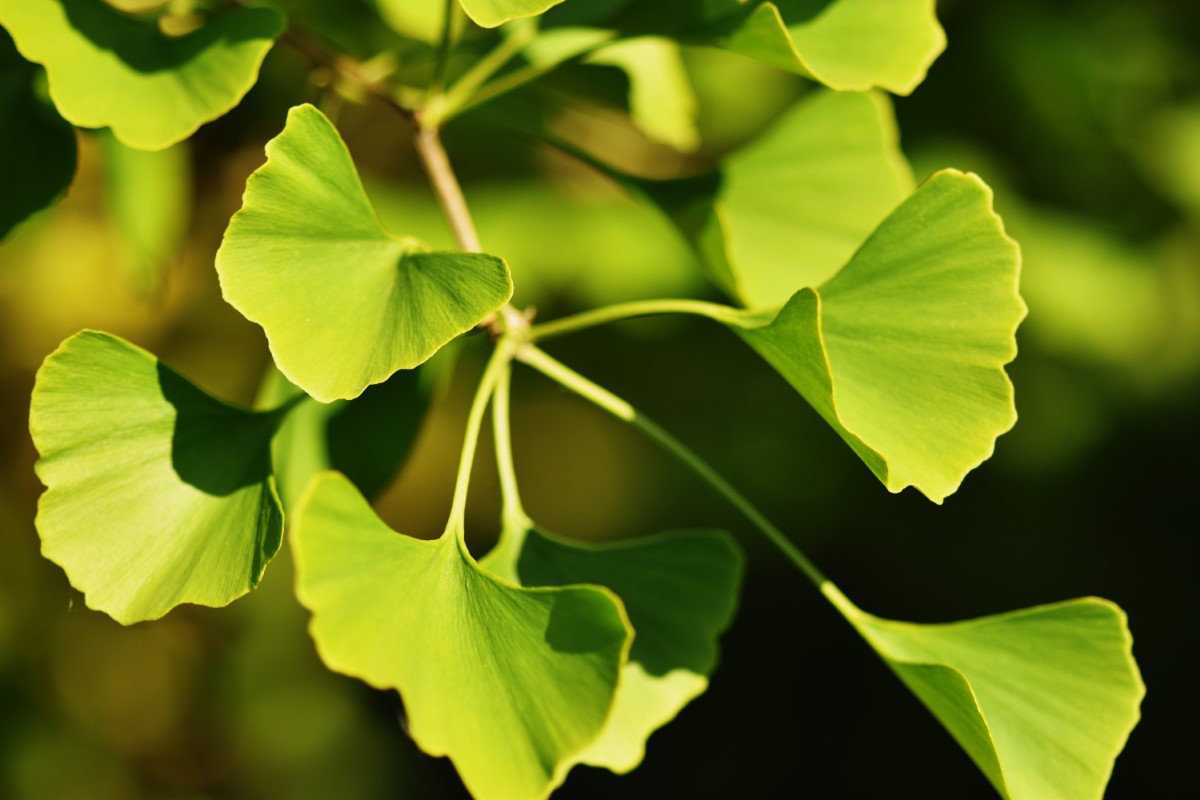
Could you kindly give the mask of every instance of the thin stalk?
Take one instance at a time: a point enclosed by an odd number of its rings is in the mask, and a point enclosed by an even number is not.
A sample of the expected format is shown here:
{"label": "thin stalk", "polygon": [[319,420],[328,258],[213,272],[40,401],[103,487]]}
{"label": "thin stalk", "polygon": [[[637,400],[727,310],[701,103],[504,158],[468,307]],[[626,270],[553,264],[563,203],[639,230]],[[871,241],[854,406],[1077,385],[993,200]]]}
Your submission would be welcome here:
{"label": "thin stalk", "polygon": [[635,410],[629,403],[567,367],[536,347],[529,345],[517,350],[516,358],[618,418],[631,424],[654,440],[675,456],[733,505],[762,533],[824,594],[829,583],[821,571],[772,523],[746,498],[697,454],[657,424]]}
{"label": "thin stalk", "polygon": [[730,306],[688,299],[663,299],[623,303],[606,306],[548,322],[531,326],[528,334],[530,339],[539,341],[595,327],[604,324],[643,316],[680,313],[704,316],[718,321],[736,324],[744,320],[745,312]]}
{"label": "thin stalk", "polygon": [[501,376],[509,367],[512,358],[513,346],[511,339],[505,337],[498,342],[491,355],[476,390],[468,415],[451,508],[446,531],[454,531],[460,534],[465,530],[465,519],[467,498],[471,469],[474,461],[483,418],[489,401]]}
{"label": "thin stalk", "polygon": [[481,252],[482,248],[475,226],[460,185],[455,174],[436,128],[419,126],[414,137],[415,146],[444,216],[451,228],[460,249],[467,252]]}
{"label": "thin stalk", "polygon": [[426,97],[433,98],[441,95],[448,67],[455,12],[458,4],[458,0],[445,0],[440,36],[435,58],[435,62]]}
{"label": "thin stalk", "polygon": [[504,520],[527,520],[528,516],[520,498],[513,455],[510,418],[511,364],[507,364],[497,379],[493,395],[493,428],[495,449],[502,501],[502,512]]}

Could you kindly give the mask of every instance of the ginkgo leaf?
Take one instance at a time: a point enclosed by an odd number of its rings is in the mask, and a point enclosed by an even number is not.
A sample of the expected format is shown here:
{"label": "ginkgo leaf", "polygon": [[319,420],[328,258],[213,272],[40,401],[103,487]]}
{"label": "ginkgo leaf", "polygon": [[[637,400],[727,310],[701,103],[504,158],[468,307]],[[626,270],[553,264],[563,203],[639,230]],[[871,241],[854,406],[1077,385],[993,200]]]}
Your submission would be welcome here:
{"label": "ginkgo leaf", "polygon": [[264,327],[275,362],[287,378],[321,402],[353,398],[369,385],[382,382],[398,370],[419,366],[450,340],[473,327],[508,301],[514,287],[503,260],[479,253],[431,252],[416,239],[395,237],[383,229],[366,194],[345,144],[327,118],[310,104],[291,109],[284,130],[266,145],[267,162],[248,178],[242,206],[228,226],[215,261],[225,299],[249,319]]}
{"label": "ginkgo leaf", "polygon": [[73,177],[76,164],[76,144],[74,130],[50,106],[39,99],[35,90],[38,68],[20,57],[5,31],[0,27],[0,173],[3,177],[4,188],[0,195],[0,240],[31,214],[48,206],[67,189]]}
{"label": "ginkgo leaf", "polygon": [[31,402],[30,431],[40,456],[35,469],[47,489],[40,500],[37,521],[44,556],[64,568],[73,585],[84,593],[87,604],[125,624],[159,617],[181,602],[221,607],[254,588],[280,545],[283,519],[271,471],[269,443],[284,411],[257,412],[228,405],[209,396],[141,349],[109,334],[85,331],[66,340],[40,368]]}
{"label": "ginkgo leaf", "polygon": [[139,149],[161,149],[190,136],[200,125],[225,114],[237,104],[255,82],[261,62],[285,26],[281,12],[266,6],[238,8],[217,16],[196,31],[174,38],[160,32],[154,20],[129,16],[97,0],[0,0],[0,24],[9,30],[23,56],[46,67],[51,97],[63,117],[77,126],[89,128],[110,127],[119,141]]}
{"label": "ginkgo leaf", "polygon": [[632,635],[620,601],[608,590],[592,587],[521,588],[482,569],[467,552],[460,531],[448,531],[434,542],[415,539],[390,530],[344,477],[327,472],[313,480],[300,505],[292,535],[297,567],[297,597],[314,614],[309,627],[323,661],[332,669],[401,693],[412,738],[426,753],[449,756],[470,792],[479,800],[533,800],[546,797],[605,726]]}
{"label": "ginkgo leaf", "polygon": [[723,47],[783,69],[808,76],[838,91],[862,91],[877,87],[905,96],[922,82],[930,65],[945,48],[945,35],[935,15],[935,0],[778,0],[757,5],[717,40]]}
{"label": "ginkgo leaf", "polygon": [[727,159],[722,168],[723,180],[715,200],[715,213],[722,226],[724,252],[738,296],[751,308],[778,307],[800,287],[819,285],[838,271],[877,225],[913,190],[912,174],[899,149],[894,118],[887,97],[873,93],[821,92],[809,93],[763,135]]}
{"label": "ginkgo leaf", "polygon": [[628,663],[624,666],[613,712],[600,738],[578,756],[579,762],[625,774],[641,763],[649,735],[674,718],[685,705],[704,691],[717,659],[717,637],[729,625],[736,607],[742,566],[740,553],[729,535],[715,531],[684,531],[606,544],[592,544],[562,540],[530,526],[507,530],[498,548],[482,561],[484,567],[528,586],[601,585],[620,596],[636,633]]}
{"label": "ginkgo leaf", "polygon": [[539,15],[564,0],[459,0],[460,4],[472,21],[484,28],[493,28],[511,20]]}
{"label": "ginkgo leaf", "polygon": [[885,220],[839,273],[818,288],[798,291],[779,312],[745,312],[737,318],[721,318],[790,382],[895,493],[911,484],[937,503],[957,489],[965,474],[992,455],[995,439],[1016,422],[1012,387],[1003,367],[1016,355],[1015,330],[1026,311],[1018,292],[1019,252],[992,208],[990,189],[975,175],[948,170],[935,174]]}
{"label": "ginkgo leaf", "polygon": [[1146,691],[1131,650],[1132,641],[1123,611],[1112,603],[1098,598],[1087,598],[954,623],[923,625],[877,618],[858,609],[828,582],[822,589],[887,664],[943,724],[1006,800],[1100,800],[1116,758],[1139,717],[1139,705]]}

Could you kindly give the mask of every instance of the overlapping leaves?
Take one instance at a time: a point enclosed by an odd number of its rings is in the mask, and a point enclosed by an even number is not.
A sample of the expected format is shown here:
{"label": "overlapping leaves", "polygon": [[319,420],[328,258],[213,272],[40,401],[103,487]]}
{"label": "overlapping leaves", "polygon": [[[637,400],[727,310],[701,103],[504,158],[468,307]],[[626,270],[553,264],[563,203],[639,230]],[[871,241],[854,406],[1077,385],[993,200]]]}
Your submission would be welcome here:
{"label": "overlapping leaves", "polygon": [[335,128],[318,109],[306,104],[292,109],[283,132],[267,145],[267,163],[248,179],[242,208],[231,221],[215,260],[225,300],[265,330],[277,366],[292,381],[321,402],[355,397],[369,385],[382,382],[398,370],[418,366],[451,339],[468,330],[504,305],[512,295],[512,282],[503,260],[479,253],[431,252],[416,239],[395,237],[383,229],[367,197],[350,156]]}
{"label": "overlapping leaves", "polygon": [[379,687],[397,689],[403,697],[411,735],[427,753],[450,756],[468,789],[480,800],[545,798],[605,725],[632,637],[621,603],[609,590],[592,587],[521,588],[482,569],[467,552],[461,530],[449,530],[436,541],[419,540],[391,531],[345,478],[330,472],[316,479],[302,501],[293,535],[297,566],[297,596],[314,613],[310,629],[326,665]]}
{"label": "overlapping leaves", "polygon": [[73,585],[84,593],[87,604],[125,623],[160,617],[179,603],[223,606],[255,587],[281,542],[282,515],[271,469],[269,443],[284,411],[257,412],[230,406],[204,393],[145,351],[111,335],[85,331],[65,341],[40,368],[31,403],[30,430],[40,456],[36,470],[47,489],[39,504],[37,523],[44,555],[64,568]]}
{"label": "overlapping leaves", "polygon": [[238,8],[219,15],[197,30],[179,37],[169,37],[160,31],[153,20],[129,16],[98,0],[0,0],[0,24],[10,32],[23,56],[47,68],[51,98],[64,118],[78,126],[88,128],[109,127],[121,142],[140,149],[161,149],[185,138],[203,124],[224,114],[236,105],[255,82],[261,62],[284,27],[283,15],[268,6]]}
{"label": "overlapping leaves", "polygon": [[995,439],[1016,421],[1012,387],[1003,367],[1016,355],[1015,330],[1026,311],[1017,289],[1020,254],[991,207],[991,191],[975,176],[948,170],[935,175],[881,224],[840,273],[816,289],[801,289],[776,315],[746,313],[728,324],[788,380],[860,456],[892,492],[912,484],[937,503],[955,490],[967,472],[991,455]]}
{"label": "overlapping leaves", "polygon": [[1123,612],[1109,601],[1087,598],[950,624],[920,625],[883,619],[860,611],[829,583],[824,592],[889,666],[956,739],[997,790],[1006,800],[1045,800],[1049,798],[1101,798],[1116,757],[1139,718],[1139,705],[1146,690],[1131,652],[1131,639]]}
{"label": "overlapping leaves", "polygon": [[598,738],[576,760],[624,774],[638,766],[643,758],[646,739],[706,688],[717,658],[716,638],[731,621],[736,607],[741,573],[740,554],[729,535],[715,531],[682,531],[600,545],[564,540],[525,524],[507,526],[500,545],[482,561],[485,567],[528,586],[599,585],[612,590],[621,598],[636,634],[629,661],[623,666],[611,716]]}

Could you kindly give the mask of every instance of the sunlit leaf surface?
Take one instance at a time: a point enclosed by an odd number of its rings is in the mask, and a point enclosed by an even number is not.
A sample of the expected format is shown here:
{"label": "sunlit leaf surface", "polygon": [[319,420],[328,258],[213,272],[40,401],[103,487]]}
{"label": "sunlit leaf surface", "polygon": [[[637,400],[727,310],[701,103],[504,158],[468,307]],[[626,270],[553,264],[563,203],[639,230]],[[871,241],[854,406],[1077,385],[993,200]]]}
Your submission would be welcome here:
{"label": "sunlit leaf surface", "polygon": [[592,584],[608,587],[621,598],[636,634],[629,660],[623,669],[614,711],[600,738],[577,758],[580,762],[621,772],[629,772],[641,763],[648,735],[672,720],[685,705],[705,690],[717,659],[716,637],[730,624],[736,607],[741,573],[740,553],[728,534],[712,531],[685,531],[607,544],[591,544],[562,540],[531,527],[506,533],[506,540],[482,562],[484,567],[529,586]]}
{"label": "sunlit leaf surface", "polygon": [[218,15],[201,28],[177,38],[162,34],[154,21],[125,14],[98,0],[0,0],[0,24],[9,30],[23,56],[46,67],[51,96],[61,115],[77,126],[89,128],[111,127],[118,140],[139,149],[160,149],[190,136],[200,125],[225,114],[236,105],[255,83],[261,62],[284,27],[284,18],[277,10],[264,6],[238,8]]}
{"label": "sunlit leaf surface", "polygon": [[1012,385],[1003,368],[1016,355],[1015,330],[1026,311],[1018,292],[1019,251],[992,209],[990,189],[974,175],[947,170],[934,175],[881,224],[846,266],[820,288],[799,290],[776,315],[746,312],[732,327],[789,381],[863,459],[892,492],[912,484],[936,503],[957,489],[965,474],[991,455],[996,438],[1016,422]]}
{"label": "sunlit leaf surface", "polygon": [[471,794],[480,800],[531,800],[546,797],[605,726],[632,635],[620,602],[607,590],[589,587],[523,588],[485,572],[466,551],[461,532],[448,531],[436,541],[419,540],[391,531],[343,476],[328,472],[314,480],[302,502],[293,536],[297,566],[297,596],[313,613],[310,631],[327,666],[378,687],[398,690],[404,701],[411,736],[426,753],[450,756]]}
{"label": "sunlit leaf surface", "polygon": [[106,333],[82,332],[65,341],[46,361],[39,372],[31,404],[30,431],[40,455],[36,471],[47,489],[40,501],[37,522],[44,555],[64,568],[73,585],[84,593],[87,604],[126,624],[159,617],[181,602],[221,607],[254,588],[281,543],[282,514],[272,478],[269,444],[283,412],[256,412],[231,406],[209,396],[141,349]]}
{"label": "sunlit leaf surface", "polygon": [[538,15],[564,0],[459,0],[461,5],[471,19],[480,26],[487,28],[493,28],[511,20]]}
{"label": "sunlit leaf surface", "polygon": [[807,75],[836,90],[862,91],[877,87],[899,94],[909,94],[924,78],[928,68],[945,47],[945,35],[935,15],[935,0],[779,0],[760,4],[734,26],[721,42],[724,47],[786,70]]}
{"label": "sunlit leaf surface", "polygon": [[898,676],[958,741],[1001,795],[1009,800],[1097,800],[1102,797],[1115,759],[1139,718],[1139,705],[1146,691],[1131,651],[1132,641],[1123,611],[1108,601],[1090,598],[1031,608],[957,623],[921,625],[878,618],[857,609],[830,583],[823,590]]}
{"label": "sunlit leaf surface", "polygon": [[215,261],[226,300],[265,330],[276,364],[289,379],[321,402],[357,397],[370,384],[381,383],[398,370],[420,365],[454,337],[470,329],[508,301],[513,289],[507,266],[499,258],[477,253],[431,252],[417,239],[394,237],[382,228],[345,146],[332,124],[312,105],[293,107],[283,132],[267,145],[267,163],[248,178],[242,209],[232,218]]}

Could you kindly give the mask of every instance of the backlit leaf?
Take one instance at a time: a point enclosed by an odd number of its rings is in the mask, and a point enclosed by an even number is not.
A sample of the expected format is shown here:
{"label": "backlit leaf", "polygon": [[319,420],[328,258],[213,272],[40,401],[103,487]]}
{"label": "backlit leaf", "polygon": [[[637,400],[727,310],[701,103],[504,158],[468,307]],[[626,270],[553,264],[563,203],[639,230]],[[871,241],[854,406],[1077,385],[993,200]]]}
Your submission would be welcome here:
{"label": "backlit leaf", "polygon": [[0,24],[9,30],[23,56],[47,68],[51,97],[63,117],[77,126],[89,128],[110,127],[121,142],[140,149],[161,149],[190,136],[199,126],[230,111],[255,83],[261,62],[284,27],[284,18],[277,10],[265,6],[238,8],[217,16],[202,27],[177,38],[161,33],[154,20],[127,15],[98,0],[0,0]]}
{"label": "backlit leaf", "polygon": [[799,290],[777,314],[745,312],[737,321],[724,320],[787,379],[863,459],[892,492],[911,484],[937,503],[956,490],[965,474],[991,455],[995,439],[1015,423],[1012,385],[1003,368],[1016,354],[1015,330],[1026,311],[1018,292],[1019,251],[992,209],[990,189],[974,175],[948,170],[935,174],[882,223],[843,269],[819,288]]}
{"label": "backlit leaf", "polygon": [[1106,600],[1087,598],[954,623],[922,625],[883,619],[860,611],[829,583],[823,591],[894,671],[954,737],[1006,800],[1097,800],[1102,797],[1116,757],[1139,718],[1139,706],[1146,690],[1131,651],[1132,641],[1123,611]]}
{"label": "backlit leaf", "polygon": [[935,0],[779,0],[758,5],[719,40],[723,47],[786,70],[803,74],[839,91],[862,91],[877,87],[898,94],[909,94],[924,78],[928,68],[945,47],[945,35],[935,15]]}
{"label": "backlit leaf", "polygon": [[416,239],[395,237],[383,229],[365,192],[346,147],[330,122],[312,105],[293,107],[284,130],[267,145],[267,163],[249,177],[242,207],[229,224],[216,259],[224,298],[249,319],[264,327],[275,362],[288,379],[322,402],[356,397],[370,384],[381,383],[398,370],[419,366],[450,340],[471,328],[509,301],[513,285],[504,261],[479,253],[433,252]]}
{"label": "backlit leaf", "polygon": [[301,504],[293,534],[297,569],[297,596],[314,614],[309,628],[323,660],[331,669],[360,678],[378,688],[397,689],[404,701],[410,735],[426,753],[450,756],[471,794],[480,800],[529,800],[546,797],[605,726],[632,635],[619,601],[609,591],[591,587],[522,588],[482,570],[466,550],[460,531],[448,531],[436,541],[425,541],[398,534],[381,521],[345,477],[328,472],[314,480]]}
{"label": "backlit leaf", "polygon": [[477,24],[486,28],[493,28],[514,19],[535,16],[564,1],[562,0],[459,0],[461,5],[471,19]]}
{"label": "backlit leaf", "polygon": [[0,173],[3,177],[4,189],[0,193],[0,239],[31,214],[46,207],[65,191],[73,177],[76,164],[76,144],[74,130],[50,106],[39,99],[35,90],[38,68],[20,57],[5,31],[0,27]]}
{"label": "backlit leaf", "polygon": [[283,411],[257,412],[231,406],[209,396],[141,349],[106,333],[82,332],[65,341],[40,368],[31,403],[30,430],[40,456],[36,471],[47,489],[40,501],[37,522],[44,555],[64,568],[73,585],[84,593],[87,604],[126,624],[159,617],[181,602],[221,607],[254,588],[281,541],[282,514],[272,478],[269,445]]}
{"label": "backlit leaf", "polygon": [[674,718],[683,707],[706,689],[717,660],[716,639],[734,617],[741,574],[741,556],[729,535],[713,531],[687,531],[603,544],[566,541],[529,526],[507,531],[500,545],[482,561],[484,567],[528,586],[601,585],[620,596],[635,631],[633,648],[623,669],[614,709],[601,737],[578,757],[579,762],[623,773],[636,768],[642,760],[648,736]]}
{"label": "backlit leaf", "polygon": [[700,144],[697,122],[698,111],[695,97],[677,44],[663,37],[636,37],[608,45],[589,57],[588,62],[619,67],[627,74],[630,84],[629,102],[631,118],[635,125],[650,138],[686,152],[696,150]]}

